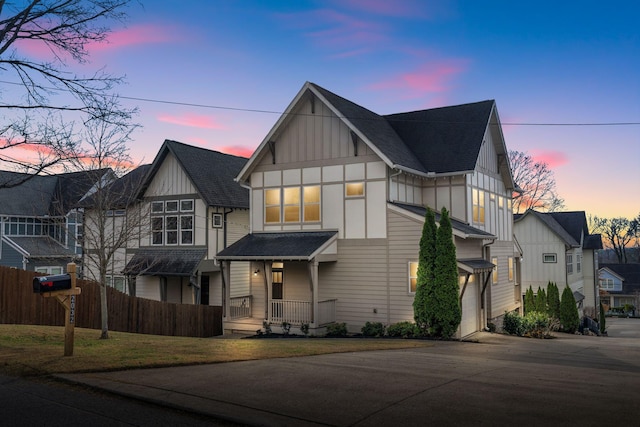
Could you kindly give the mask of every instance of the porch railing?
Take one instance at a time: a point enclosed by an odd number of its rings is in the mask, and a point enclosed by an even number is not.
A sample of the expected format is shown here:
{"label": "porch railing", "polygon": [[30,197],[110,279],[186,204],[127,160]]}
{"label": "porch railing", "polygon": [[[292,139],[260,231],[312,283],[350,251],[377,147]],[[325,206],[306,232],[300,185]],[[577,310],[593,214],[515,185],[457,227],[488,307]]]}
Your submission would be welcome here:
{"label": "porch railing", "polygon": [[[271,300],[271,316],[270,321],[275,324],[287,322],[293,325],[300,325],[306,323],[311,323],[311,302],[307,301],[287,300]],[[335,311],[336,298],[331,300],[319,301],[318,306],[317,321],[319,326],[330,323],[335,321]]]}
{"label": "porch railing", "polygon": [[230,304],[229,306],[231,319],[247,318],[251,316],[251,306],[252,296],[247,294],[246,296],[234,297],[230,299]]}

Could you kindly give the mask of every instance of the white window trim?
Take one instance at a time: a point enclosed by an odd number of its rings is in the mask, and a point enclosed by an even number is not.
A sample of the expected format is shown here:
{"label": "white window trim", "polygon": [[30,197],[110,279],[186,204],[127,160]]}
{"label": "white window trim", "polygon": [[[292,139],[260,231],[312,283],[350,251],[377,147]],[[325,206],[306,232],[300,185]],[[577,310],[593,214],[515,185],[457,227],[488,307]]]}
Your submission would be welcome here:
{"label": "white window trim", "polygon": [[[411,295],[415,295],[415,294],[417,290],[417,270],[419,262],[417,261],[409,261],[408,264],[408,271],[407,269],[408,277],[407,285],[408,287],[408,294]],[[411,281],[412,277],[416,279],[416,291],[411,290]],[[414,276],[411,275],[412,264],[416,264],[416,275]]]}
{"label": "white window trim", "polygon": [[[365,197],[366,193],[366,186],[364,181],[356,181],[352,182],[346,182],[344,187],[345,191],[345,197],[350,199],[357,198],[361,198]],[[350,195],[348,193],[348,185],[358,184],[362,185],[362,194]]]}
{"label": "white window trim", "polygon": [[[178,213],[180,210],[180,201],[178,200],[167,200],[165,203],[165,213]],[[169,210],[168,206],[166,206],[170,203],[176,203],[176,209],[174,210]]]}
{"label": "white window trim", "polygon": [[[543,263],[557,263],[557,254],[555,253],[543,253]],[[547,260],[548,256],[551,259]]]}
{"label": "white window trim", "polygon": [[212,228],[222,228],[223,226],[223,215],[220,213],[212,213]]}
{"label": "white window trim", "polygon": [[[194,199],[181,199],[179,202],[179,208],[180,212],[193,212],[195,208],[195,203]],[[182,203],[184,202],[190,202],[191,204],[191,208],[189,209],[183,209]]]}

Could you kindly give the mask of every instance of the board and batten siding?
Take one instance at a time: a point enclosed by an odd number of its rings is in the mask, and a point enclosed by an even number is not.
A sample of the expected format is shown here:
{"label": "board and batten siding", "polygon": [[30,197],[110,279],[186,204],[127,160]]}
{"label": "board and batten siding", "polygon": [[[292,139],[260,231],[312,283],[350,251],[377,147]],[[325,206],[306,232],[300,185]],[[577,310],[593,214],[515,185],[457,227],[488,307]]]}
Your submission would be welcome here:
{"label": "board and batten siding", "polygon": [[[514,270],[514,276],[513,280],[509,281],[509,274],[508,259],[515,256],[512,242],[498,241],[489,246],[491,258],[496,257],[498,260],[498,284],[492,283],[492,278],[489,279],[488,292],[490,292],[490,311],[486,316],[490,318],[496,318],[502,316],[505,312],[512,311],[518,308],[520,304],[520,294],[516,295],[516,286],[517,272]],[[514,269],[516,268],[516,264],[514,259]]]}
{"label": "board and batten siding", "polygon": [[148,187],[145,193],[145,197],[150,197],[170,195],[174,195],[195,194],[196,190],[193,184],[175,157],[172,153],[168,153]]}
{"label": "board and batten siding", "polygon": [[458,176],[444,177],[436,179],[427,179],[423,181],[422,194],[422,199],[425,205],[440,212],[443,206],[449,211],[451,217],[467,222],[467,206],[466,202],[468,193],[464,176]]}

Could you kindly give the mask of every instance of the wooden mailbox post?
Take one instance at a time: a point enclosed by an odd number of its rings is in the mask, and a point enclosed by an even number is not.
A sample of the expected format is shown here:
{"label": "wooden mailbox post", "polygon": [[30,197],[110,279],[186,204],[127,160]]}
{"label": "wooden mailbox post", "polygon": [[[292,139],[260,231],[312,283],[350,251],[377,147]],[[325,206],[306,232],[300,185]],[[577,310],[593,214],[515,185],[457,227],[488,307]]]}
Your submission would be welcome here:
{"label": "wooden mailbox post", "polygon": [[[34,292],[38,292],[45,297],[55,297],[65,310],[64,356],[72,356],[74,345],[74,333],[76,300],[76,295],[81,294],[81,288],[76,287],[76,263],[67,263],[67,275],[50,276],[46,276],[34,279]],[[64,281],[62,285],[65,289],[47,291],[46,288],[55,289],[57,284]],[[70,288],[65,276],[69,275],[70,283]],[[62,280],[55,281],[60,278]]]}

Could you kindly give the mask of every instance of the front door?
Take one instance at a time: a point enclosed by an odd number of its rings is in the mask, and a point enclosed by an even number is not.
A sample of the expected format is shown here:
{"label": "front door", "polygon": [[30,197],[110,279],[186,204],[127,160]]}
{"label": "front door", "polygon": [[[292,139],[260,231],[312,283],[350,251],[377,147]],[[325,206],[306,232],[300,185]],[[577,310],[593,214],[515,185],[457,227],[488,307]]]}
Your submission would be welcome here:
{"label": "front door", "polygon": [[283,262],[274,262],[272,265],[272,297],[271,295],[272,303],[271,302],[272,310],[272,317],[277,319],[282,318],[283,314],[283,308],[282,304],[283,294]]}

